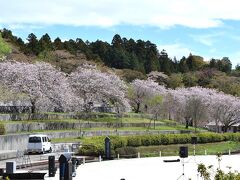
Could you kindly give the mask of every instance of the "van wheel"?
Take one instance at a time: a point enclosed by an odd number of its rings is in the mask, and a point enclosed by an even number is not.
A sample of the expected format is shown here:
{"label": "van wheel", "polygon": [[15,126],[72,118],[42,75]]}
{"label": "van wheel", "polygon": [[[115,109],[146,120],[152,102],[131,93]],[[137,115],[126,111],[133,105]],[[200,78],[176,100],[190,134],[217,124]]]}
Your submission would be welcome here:
{"label": "van wheel", "polygon": [[45,154],[45,149],[43,149],[42,154]]}

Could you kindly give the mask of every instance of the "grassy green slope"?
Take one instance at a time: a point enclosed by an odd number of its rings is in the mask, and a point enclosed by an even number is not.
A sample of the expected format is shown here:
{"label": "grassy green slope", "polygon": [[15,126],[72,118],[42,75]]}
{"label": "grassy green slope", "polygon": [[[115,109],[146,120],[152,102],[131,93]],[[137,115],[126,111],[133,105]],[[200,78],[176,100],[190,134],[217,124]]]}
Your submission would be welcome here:
{"label": "grassy green slope", "polygon": [[10,53],[11,52],[11,48],[10,47],[3,39],[0,33],[0,58]]}

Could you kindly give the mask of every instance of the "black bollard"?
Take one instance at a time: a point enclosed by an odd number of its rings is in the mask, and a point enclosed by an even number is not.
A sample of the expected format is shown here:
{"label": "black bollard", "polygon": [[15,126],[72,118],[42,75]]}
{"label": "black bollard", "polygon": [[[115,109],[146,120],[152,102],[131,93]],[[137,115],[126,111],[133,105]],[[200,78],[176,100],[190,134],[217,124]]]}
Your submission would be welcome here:
{"label": "black bollard", "polygon": [[55,177],[55,156],[49,156],[48,159],[48,163],[49,177]]}
{"label": "black bollard", "polygon": [[77,158],[73,157],[72,160],[72,177],[75,177],[76,175],[76,170],[77,162]]}
{"label": "black bollard", "polygon": [[105,140],[105,156],[106,160],[110,160],[111,158],[111,141],[109,137],[106,137]]}
{"label": "black bollard", "polygon": [[59,179],[62,180],[72,180],[72,164],[73,163],[69,162],[71,158],[71,154],[67,153],[63,154],[59,157],[59,162],[60,166],[59,164],[60,172]]}

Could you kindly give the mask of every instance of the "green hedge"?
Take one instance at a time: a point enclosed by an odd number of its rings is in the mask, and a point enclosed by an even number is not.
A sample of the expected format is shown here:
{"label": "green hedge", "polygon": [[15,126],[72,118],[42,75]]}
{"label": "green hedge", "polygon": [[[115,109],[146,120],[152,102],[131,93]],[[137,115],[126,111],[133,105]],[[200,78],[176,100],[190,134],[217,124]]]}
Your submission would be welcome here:
{"label": "green hedge", "polygon": [[0,123],[0,135],[4,135],[6,132],[4,124]]}
{"label": "green hedge", "polygon": [[[182,144],[186,144],[191,143],[191,137],[196,135],[197,139],[197,143],[209,143],[225,141],[240,141],[240,133],[226,133],[222,134],[214,133],[201,133],[197,134],[168,134],[150,135],[146,135],[124,136],[110,136],[111,142],[112,155],[117,154],[115,151],[120,148],[130,147],[149,146],[159,145]],[[79,153],[83,155],[92,155],[96,156],[100,155],[104,155],[104,141],[105,137],[93,137],[91,138],[87,138],[83,140],[83,147],[81,148]]]}

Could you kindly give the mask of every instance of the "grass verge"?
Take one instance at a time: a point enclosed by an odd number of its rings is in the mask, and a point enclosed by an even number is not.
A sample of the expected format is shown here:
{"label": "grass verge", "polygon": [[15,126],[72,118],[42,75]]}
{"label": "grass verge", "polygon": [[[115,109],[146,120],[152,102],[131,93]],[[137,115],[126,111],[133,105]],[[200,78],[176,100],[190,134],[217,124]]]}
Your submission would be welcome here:
{"label": "grass verge", "polygon": [[[151,146],[141,146],[136,148],[139,153],[140,151],[141,156],[146,157],[155,156],[159,156],[160,150],[162,156],[178,156],[179,154],[179,147],[182,146],[188,146],[188,151],[189,155],[193,155],[194,149],[193,145],[191,144],[187,144],[181,145],[183,144],[178,144],[176,145],[171,145]],[[229,150],[232,152],[235,152],[240,150],[240,142],[236,142],[229,141],[225,142],[210,143],[202,144],[196,144],[195,149],[196,155],[204,155],[206,149],[207,154],[210,155],[215,155],[218,153],[226,154],[230,151]]]}

